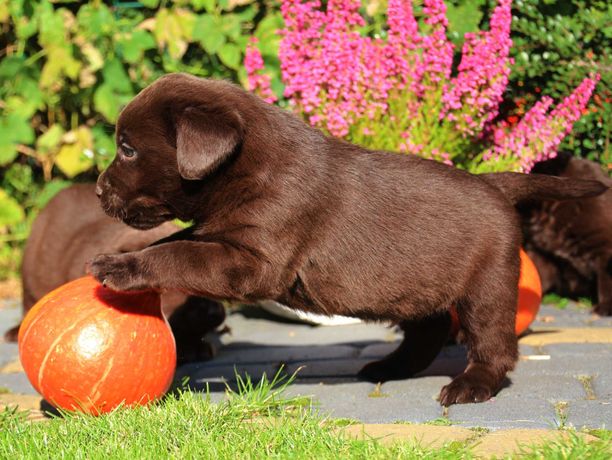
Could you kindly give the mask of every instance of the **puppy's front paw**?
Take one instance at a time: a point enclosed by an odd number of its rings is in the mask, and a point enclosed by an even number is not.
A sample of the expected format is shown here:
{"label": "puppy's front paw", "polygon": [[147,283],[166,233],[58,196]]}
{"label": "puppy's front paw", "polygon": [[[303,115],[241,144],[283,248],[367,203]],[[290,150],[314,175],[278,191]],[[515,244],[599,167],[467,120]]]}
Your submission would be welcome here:
{"label": "puppy's front paw", "polygon": [[465,373],[458,376],[449,384],[442,388],[441,392],[438,399],[441,405],[447,407],[453,404],[459,404],[483,402],[490,399],[494,391],[487,382],[484,382],[468,373]]}
{"label": "puppy's front paw", "polygon": [[106,287],[118,291],[123,291],[144,290],[153,287],[151,282],[147,278],[146,274],[142,269],[139,259],[134,254],[126,253],[127,254],[105,255],[101,255],[97,256],[88,264],[87,271]]}

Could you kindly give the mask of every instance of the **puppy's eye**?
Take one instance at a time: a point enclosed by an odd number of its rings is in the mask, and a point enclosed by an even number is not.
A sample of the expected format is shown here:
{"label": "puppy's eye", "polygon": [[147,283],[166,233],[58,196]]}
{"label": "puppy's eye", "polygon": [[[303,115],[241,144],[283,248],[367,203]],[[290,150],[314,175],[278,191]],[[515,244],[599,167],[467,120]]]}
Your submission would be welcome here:
{"label": "puppy's eye", "polygon": [[122,142],[121,147],[124,156],[128,158],[133,158],[136,154],[136,150],[127,144]]}

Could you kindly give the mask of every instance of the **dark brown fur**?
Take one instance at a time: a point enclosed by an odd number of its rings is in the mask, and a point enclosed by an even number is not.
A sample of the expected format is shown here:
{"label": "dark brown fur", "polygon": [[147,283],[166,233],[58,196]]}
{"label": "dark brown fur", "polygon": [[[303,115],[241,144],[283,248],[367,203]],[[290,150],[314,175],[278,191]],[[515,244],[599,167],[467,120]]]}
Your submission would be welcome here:
{"label": "dark brown fur", "polygon": [[[40,213],[35,220],[25,248],[22,269],[23,299],[24,316],[42,296],[63,284],[84,275],[86,262],[101,252],[123,253],[143,249],[155,241],[174,233],[180,228],[169,222],[150,230],[144,231],[131,228],[119,221],[109,217],[103,212],[95,195],[95,184],[79,184],[60,191]],[[187,296],[178,292],[167,292],[162,295],[162,308],[172,327],[177,343],[179,362],[209,358],[211,354],[210,348],[203,340],[203,335],[217,327],[224,320],[224,309],[219,303]],[[19,325],[5,333],[5,340],[16,341]]]}
{"label": "dark brown fur", "polygon": [[[526,249],[540,271],[544,292],[552,292],[573,298],[588,297],[595,303],[594,312],[607,316],[612,315],[612,189],[599,196],[571,201],[549,201],[529,203],[521,207],[521,214],[523,218]],[[588,160],[575,158],[568,154],[562,154],[555,158],[536,164],[534,172],[569,178],[594,179],[612,186],[612,179],[604,173],[599,164]]]}
{"label": "dark brown fur", "polygon": [[[365,366],[360,376],[375,381],[408,377],[423,369],[434,358],[448,335],[448,307],[456,304],[469,352],[469,366],[440,392],[442,405],[487,400],[496,392],[517,359],[517,341],[514,331],[521,237],[520,224],[512,201],[486,180],[455,168],[417,157],[365,149],[322,134],[290,114],[229,83],[173,74],[162,78],[139,94],[123,111],[117,125],[118,156],[97,181],[104,210],[138,228],[150,228],[174,216],[195,222],[194,227],[142,251],[116,255],[100,255],[92,261],[90,272],[114,289],[171,288],[211,298],[244,301],[273,299],[294,308],[317,313],[355,316],[369,320],[398,321],[407,332],[404,344],[388,358]],[[602,193],[604,186],[591,182],[588,194]]]}

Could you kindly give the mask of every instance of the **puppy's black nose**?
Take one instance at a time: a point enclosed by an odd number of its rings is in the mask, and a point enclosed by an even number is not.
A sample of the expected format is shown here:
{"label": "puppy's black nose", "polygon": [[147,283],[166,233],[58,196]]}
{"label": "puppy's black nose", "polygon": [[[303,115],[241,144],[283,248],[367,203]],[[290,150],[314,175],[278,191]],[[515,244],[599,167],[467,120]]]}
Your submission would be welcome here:
{"label": "puppy's black nose", "polygon": [[96,183],[95,192],[98,198],[100,198],[103,192],[101,187],[98,183],[97,185]]}

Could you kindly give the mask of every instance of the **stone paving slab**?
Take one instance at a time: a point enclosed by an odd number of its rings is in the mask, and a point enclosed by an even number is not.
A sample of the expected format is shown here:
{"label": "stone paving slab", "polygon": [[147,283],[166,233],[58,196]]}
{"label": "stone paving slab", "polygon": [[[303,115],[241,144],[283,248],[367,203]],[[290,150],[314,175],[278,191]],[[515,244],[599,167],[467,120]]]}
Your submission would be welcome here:
{"label": "stone paving slab", "polygon": [[[561,374],[542,374],[531,372],[526,372],[522,367],[520,362],[518,370],[512,373],[507,386],[498,393],[497,399],[509,398],[513,399],[522,398],[536,398],[543,401],[574,400],[579,400],[587,397],[583,385],[578,379],[571,375]],[[554,387],[554,392],[550,391]]]}
{"label": "stone paving slab", "polygon": [[[18,357],[18,349],[17,344],[13,343],[5,343],[1,342],[2,339],[0,338],[0,368],[15,360],[16,357]],[[0,328],[3,324],[0,321]]]}
{"label": "stone paving slab", "polygon": [[[612,401],[612,372],[611,372],[603,367],[596,373],[592,383],[592,388],[597,398],[603,401]],[[606,362],[607,362],[608,369],[612,364],[608,358],[608,361],[604,362],[604,367]],[[612,425],[609,426],[612,428]],[[612,411],[612,407],[610,410]]]}
{"label": "stone paving slab", "polygon": [[[313,396],[318,404],[317,408],[324,412],[328,412],[332,417],[353,419],[368,423],[380,423],[399,422],[421,423],[442,417],[444,413],[443,409],[435,399],[439,393],[439,389],[450,381],[450,377],[434,377],[430,378],[416,378],[412,380],[409,390],[399,382],[387,382],[381,386],[371,383],[354,380],[335,383],[313,381],[309,383],[301,379],[287,389],[289,395]],[[390,421],[390,414],[396,417]]]}
{"label": "stone paving slab", "polygon": [[[273,318],[263,312],[253,309],[231,312],[226,323],[232,332],[216,338],[218,356],[212,361],[185,365],[177,370],[176,385],[180,386],[186,377],[191,387],[198,390],[208,390],[213,401],[223,400],[227,386],[236,389],[235,373],[248,374],[256,381],[265,373],[270,379],[283,365],[289,373],[299,370],[296,381],[289,389],[289,394],[312,395],[320,411],[334,416],[378,423],[391,423],[399,421],[423,422],[441,417],[446,414],[435,399],[443,386],[466,365],[466,352],[462,346],[446,346],[433,364],[414,379],[386,383],[377,389],[375,385],[357,380],[355,374],[365,363],[382,357],[395,348],[400,337],[395,329],[382,324],[360,324],[337,327],[317,327]],[[562,401],[566,406],[567,423],[575,426],[610,427],[612,376],[612,321],[608,318],[593,318],[587,311],[574,308],[560,310],[543,305],[534,333],[523,338],[520,343],[521,358],[515,371],[509,375],[509,383],[492,401],[481,404],[453,406],[447,411],[450,422],[467,427],[483,427],[493,429],[516,428],[553,428],[562,423],[554,405]],[[36,394],[23,373],[14,373],[17,348],[14,344],[0,343],[0,387],[18,394]],[[20,315],[17,303],[0,302],[0,328],[4,330],[16,323]],[[582,377],[588,378],[591,394],[586,389]]]}
{"label": "stone paving slab", "polygon": [[492,430],[508,428],[536,428],[549,429],[558,427],[554,405],[544,399],[535,397],[502,397],[498,396],[486,402],[478,404],[466,404],[449,406],[448,417],[451,422],[466,427],[485,427]]}
{"label": "stone paving slab", "polygon": [[574,401],[570,403],[567,409],[567,425],[572,426],[578,429],[585,427],[592,428],[599,428],[612,429],[612,404],[609,400],[605,401],[597,400],[583,400],[581,401]]}
{"label": "stone paving slab", "polygon": [[540,310],[536,319],[532,324],[532,327],[612,327],[612,317],[603,317],[590,313],[589,309],[583,307],[574,302],[570,302],[566,308],[561,309],[548,305],[543,305]]}
{"label": "stone paving slab", "polygon": [[17,394],[35,395],[38,393],[36,391],[29,382],[25,374],[21,373],[16,374],[14,373],[9,373],[7,374],[0,374],[0,386],[3,390],[7,390],[12,393]]}

